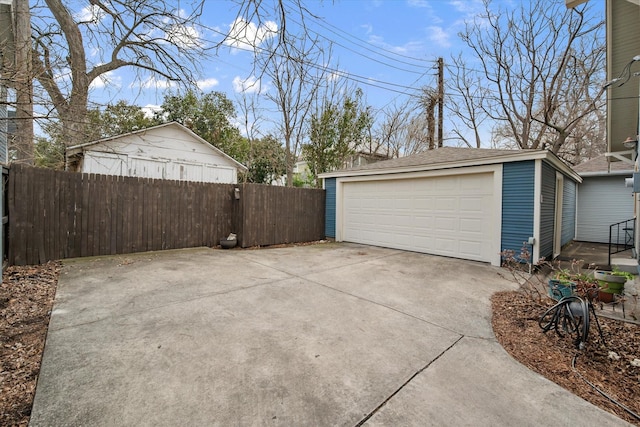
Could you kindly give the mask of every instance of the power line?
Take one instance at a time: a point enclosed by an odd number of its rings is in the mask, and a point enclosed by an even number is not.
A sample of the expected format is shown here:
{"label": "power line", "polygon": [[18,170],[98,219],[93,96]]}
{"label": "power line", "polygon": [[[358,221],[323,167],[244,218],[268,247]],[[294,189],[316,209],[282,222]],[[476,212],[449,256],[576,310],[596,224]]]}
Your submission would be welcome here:
{"label": "power line", "polygon": [[[338,74],[347,79],[370,86],[402,94],[403,92],[390,88],[384,86],[392,86],[409,90],[416,90],[416,88],[400,84],[359,75],[335,68],[310,62],[304,62],[304,64],[318,70],[325,71]],[[252,53],[261,52],[266,52],[281,59],[292,59],[290,56],[282,54],[276,51],[272,52],[257,46],[251,46],[251,48],[240,46],[234,46],[228,45],[230,48]],[[246,41],[237,37],[231,37],[213,28],[201,24],[202,27],[210,31],[223,36],[228,40],[234,41],[245,45],[249,45]],[[213,41],[204,39],[204,41],[214,43]]]}
{"label": "power line", "polygon": [[[324,25],[328,26],[344,34],[351,38],[373,47],[384,52],[386,52],[399,57],[410,59],[414,61],[423,62],[433,64],[437,61],[433,60],[429,60],[425,59],[417,58],[391,51],[375,45],[365,40],[359,38],[327,22],[325,19],[315,18],[315,21],[322,27],[335,34],[339,36],[336,32],[330,29],[325,27]],[[370,51],[381,55],[395,61],[402,62],[409,65],[418,66],[418,65],[413,64],[396,59],[379,53],[367,47],[357,43],[353,43]],[[343,38],[347,38],[343,36]]]}

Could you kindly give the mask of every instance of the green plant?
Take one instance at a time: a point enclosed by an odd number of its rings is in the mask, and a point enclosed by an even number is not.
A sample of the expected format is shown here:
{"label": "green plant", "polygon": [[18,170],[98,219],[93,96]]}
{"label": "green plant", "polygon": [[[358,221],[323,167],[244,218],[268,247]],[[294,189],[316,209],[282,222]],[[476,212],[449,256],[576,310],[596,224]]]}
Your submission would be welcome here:
{"label": "green plant", "polygon": [[634,275],[631,273],[624,271],[619,270],[619,268],[615,266],[611,272],[612,275],[616,276],[625,277],[627,281],[628,280],[632,280],[634,279]]}

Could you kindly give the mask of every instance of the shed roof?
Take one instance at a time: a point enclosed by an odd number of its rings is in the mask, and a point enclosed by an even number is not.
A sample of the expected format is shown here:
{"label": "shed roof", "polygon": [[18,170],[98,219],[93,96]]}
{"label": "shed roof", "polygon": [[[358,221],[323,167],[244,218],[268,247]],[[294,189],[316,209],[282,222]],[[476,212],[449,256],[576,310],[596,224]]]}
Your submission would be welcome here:
{"label": "shed roof", "polygon": [[76,155],[80,155],[84,152],[85,148],[132,135],[142,134],[153,130],[172,126],[177,128],[188,134],[197,141],[205,145],[205,146],[228,159],[235,164],[237,168],[243,171],[248,170],[246,166],[237,161],[230,156],[208,142],[185,126],[177,122],[170,122],[134,131],[125,134],[117,135],[89,142],[68,147],[66,150],[67,157]]}
{"label": "shed roof", "polygon": [[604,154],[597,157],[586,161],[572,168],[582,176],[597,176],[612,175],[629,174],[633,172],[633,166],[625,162],[618,161],[610,162],[608,157]]}
{"label": "shed roof", "polygon": [[391,173],[413,172],[417,171],[455,168],[538,159],[546,159],[575,180],[581,182],[581,177],[554,154],[545,150],[518,150],[448,147],[443,147],[427,151],[410,156],[381,161],[374,163],[336,171],[320,174],[321,178],[382,174]]}

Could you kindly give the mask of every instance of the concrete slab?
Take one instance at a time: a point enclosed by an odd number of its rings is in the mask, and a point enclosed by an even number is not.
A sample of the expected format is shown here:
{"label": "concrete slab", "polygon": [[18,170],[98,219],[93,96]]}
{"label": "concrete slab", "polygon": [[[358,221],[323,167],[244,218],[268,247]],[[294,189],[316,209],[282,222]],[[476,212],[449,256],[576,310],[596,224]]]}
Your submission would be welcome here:
{"label": "concrete slab", "polygon": [[480,263],[408,252],[392,251],[385,256],[365,260],[363,269],[337,268],[306,276],[310,279],[331,287],[402,312],[463,335],[492,338],[490,298],[493,293],[499,290],[516,289],[516,284],[507,280],[500,275],[505,273],[499,268]]}
{"label": "concrete slab", "polygon": [[589,421],[609,423],[617,419],[530,372],[505,354],[493,338],[488,320],[488,299],[492,291],[514,287],[499,277],[494,266],[352,244],[328,244],[252,251],[200,249],[65,261],[52,316],[30,426],[192,425],[358,425],[363,422],[381,425],[460,425],[479,419],[481,424],[541,424],[538,412],[548,412],[543,420],[589,415]]}
{"label": "concrete slab", "polygon": [[392,398],[363,425],[368,426],[443,426],[563,426],[584,425],[613,426],[630,425],[616,417],[603,411],[517,363],[494,341],[464,337],[424,371],[419,374]]}

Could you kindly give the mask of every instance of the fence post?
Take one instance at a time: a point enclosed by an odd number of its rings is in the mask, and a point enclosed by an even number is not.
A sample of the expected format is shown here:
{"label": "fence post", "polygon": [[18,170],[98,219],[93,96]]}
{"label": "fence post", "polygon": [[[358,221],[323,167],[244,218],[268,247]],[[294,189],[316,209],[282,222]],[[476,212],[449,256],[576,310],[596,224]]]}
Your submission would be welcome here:
{"label": "fence post", "polygon": [[2,267],[2,271],[4,271],[8,264],[8,255],[7,253],[8,249],[5,243],[8,235],[8,211],[7,207],[8,193],[8,185],[9,171],[7,166],[2,165],[2,181],[0,184],[0,217],[2,220],[0,230],[0,252]]}

